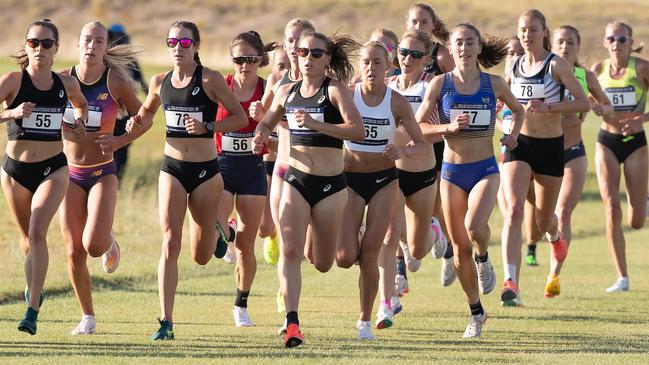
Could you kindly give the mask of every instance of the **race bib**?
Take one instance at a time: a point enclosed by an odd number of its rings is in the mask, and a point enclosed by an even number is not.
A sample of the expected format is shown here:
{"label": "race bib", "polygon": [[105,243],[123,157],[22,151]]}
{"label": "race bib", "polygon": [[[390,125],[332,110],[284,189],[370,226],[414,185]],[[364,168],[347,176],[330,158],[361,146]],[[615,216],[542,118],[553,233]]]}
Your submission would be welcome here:
{"label": "race bib", "polygon": [[[86,130],[91,132],[99,130],[101,126],[101,122],[102,108],[98,106],[88,105],[88,120],[86,124]],[[64,122],[70,125],[73,125],[75,120],[73,107],[69,103],[66,108],[65,113],[63,118]]]}
{"label": "race bib", "polygon": [[362,117],[365,130],[365,139],[361,142],[353,142],[359,144],[376,146],[383,145],[387,145],[393,136],[394,134],[394,130],[391,126],[389,119]]}
{"label": "race bib", "polygon": [[60,108],[52,107],[35,107],[30,117],[22,119],[22,128],[34,130],[45,130],[49,131],[60,130],[63,117]]}
{"label": "race bib", "polygon": [[168,130],[180,132],[185,132],[185,119],[189,117],[198,120],[199,122],[203,122],[203,114],[199,107],[164,105],[165,118],[166,126]]}
{"label": "race bib", "polygon": [[545,89],[543,83],[518,83],[510,85],[511,90],[514,95],[518,99],[541,99],[545,98]]}
{"label": "race bib", "polygon": [[309,114],[313,119],[319,122],[324,122],[324,108],[289,108],[286,113],[288,123],[291,133],[303,134],[307,134],[320,133],[304,127],[298,126],[296,121],[294,113],[300,110],[302,110]]}
{"label": "race bib", "polygon": [[252,154],[253,152],[252,148],[254,135],[250,133],[227,133],[222,136],[221,142],[222,152],[229,154]]}
{"label": "race bib", "polygon": [[605,92],[607,96],[611,102],[614,108],[617,107],[632,107],[636,105],[636,97],[635,88],[632,86],[628,87],[618,88],[606,88]]}
{"label": "race bib", "polygon": [[487,109],[468,109],[470,108],[454,109],[454,108],[450,110],[450,118],[451,122],[455,120],[459,115],[466,114],[468,117],[468,130],[472,130],[481,131],[486,130],[489,128],[491,121],[491,110]]}

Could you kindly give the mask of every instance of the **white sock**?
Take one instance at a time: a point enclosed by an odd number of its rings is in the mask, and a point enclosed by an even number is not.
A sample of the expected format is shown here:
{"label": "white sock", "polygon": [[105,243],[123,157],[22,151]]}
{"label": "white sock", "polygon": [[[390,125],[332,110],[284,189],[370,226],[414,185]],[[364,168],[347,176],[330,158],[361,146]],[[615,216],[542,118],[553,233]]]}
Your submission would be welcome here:
{"label": "white sock", "polygon": [[516,277],[517,265],[508,264],[507,265],[503,265],[504,272],[504,276],[505,280],[510,279],[514,281],[515,284],[517,282]]}
{"label": "white sock", "polygon": [[554,242],[556,242],[559,238],[559,232],[558,230],[554,233],[556,234],[551,234],[548,232],[547,231],[546,236],[551,243]]}
{"label": "white sock", "polygon": [[95,320],[95,316],[93,315],[83,315],[82,317],[82,321],[85,320]]}

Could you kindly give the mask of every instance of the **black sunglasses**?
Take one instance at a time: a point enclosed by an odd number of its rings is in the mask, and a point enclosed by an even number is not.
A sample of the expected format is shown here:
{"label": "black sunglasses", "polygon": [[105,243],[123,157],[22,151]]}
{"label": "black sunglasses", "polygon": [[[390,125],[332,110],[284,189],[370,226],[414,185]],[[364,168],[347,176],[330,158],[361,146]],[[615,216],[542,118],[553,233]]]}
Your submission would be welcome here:
{"label": "black sunglasses", "polygon": [[256,64],[260,62],[262,57],[260,56],[239,56],[235,57],[231,57],[231,59],[234,63],[238,65],[242,65],[245,63],[252,64]]}
{"label": "black sunglasses", "polygon": [[605,38],[608,42],[609,43],[613,43],[617,40],[620,44],[624,44],[630,38],[628,38],[625,36],[621,36],[617,37],[613,36],[609,36]]}
{"label": "black sunglasses", "polygon": [[56,42],[52,39],[45,39],[29,38],[31,39],[26,39],[26,44],[31,48],[36,48],[40,46],[41,46],[46,49],[51,49]]}
{"label": "black sunglasses", "polygon": [[314,57],[312,58],[318,59],[322,57],[322,55],[327,54],[327,51],[323,49],[317,48],[310,49],[308,48],[297,48],[296,53],[301,57],[306,57],[310,54]]}
{"label": "black sunglasses", "polygon": [[182,39],[174,38],[167,38],[166,43],[168,48],[175,48],[179,42],[181,46],[181,47],[186,49],[187,48],[192,47],[190,46],[194,43],[193,39],[189,38],[180,38]]}
{"label": "black sunglasses", "polygon": [[398,51],[401,56],[406,57],[409,55],[413,58],[416,59],[420,59],[424,57],[427,53],[427,52],[418,51],[399,47]]}

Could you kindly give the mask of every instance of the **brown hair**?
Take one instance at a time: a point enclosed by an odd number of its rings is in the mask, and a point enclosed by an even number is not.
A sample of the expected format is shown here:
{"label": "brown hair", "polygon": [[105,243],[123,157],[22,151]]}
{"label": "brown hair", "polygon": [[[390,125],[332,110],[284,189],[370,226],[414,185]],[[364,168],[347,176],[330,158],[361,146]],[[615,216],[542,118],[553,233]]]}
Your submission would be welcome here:
{"label": "brown hair", "polygon": [[[631,26],[628,23],[624,22],[619,22],[615,21],[617,22],[611,22],[607,24],[607,28],[609,26],[620,27],[624,28],[628,33],[631,38],[633,37],[633,30]],[[635,48],[634,48],[630,51],[638,53],[642,52],[644,45],[641,41],[640,45]]]}
{"label": "brown hair", "polygon": [[[240,44],[244,43],[252,47],[256,50],[258,54],[261,57],[260,68],[269,64],[269,58],[266,47],[261,39],[260,35],[255,31],[252,30],[250,31],[238,34],[233,40],[230,45],[230,51],[232,51],[232,48]],[[268,45],[268,47],[273,47],[274,50],[274,43]]]}
{"label": "brown hair", "polygon": [[411,30],[413,31],[408,31],[402,36],[402,40],[406,39],[407,38],[412,38],[419,41],[424,44],[425,54],[429,53],[434,44],[433,42],[427,33],[422,31],[416,30]]}
{"label": "brown hair", "polygon": [[398,63],[397,50],[399,42],[398,36],[392,31],[388,29],[384,28],[376,28],[371,34],[371,36],[377,34],[388,38],[394,42],[395,46],[391,52],[388,48],[389,57],[392,58],[390,62],[396,67],[398,67]]}
{"label": "brown hair", "polygon": [[477,36],[479,44],[482,46],[481,52],[477,57],[477,62],[485,68],[490,68],[498,64],[505,59],[508,53],[508,47],[509,39],[507,38],[494,37],[487,35],[483,38],[478,29],[472,23],[460,23],[450,31],[452,35],[457,30],[461,28],[469,29],[471,31]]}
{"label": "brown hair", "polygon": [[301,35],[300,40],[305,39],[310,37],[318,39],[325,43],[325,49],[330,56],[330,61],[326,69],[327,74],[335,78],[344,83],[348,83],[354,73],[354,68],[350,61],[350,57],[356,54],[361,45],[352,37],[348,35],[334,35],[328,37],[321,33],[315,32],[306,32]]}
{"label": "brown hair", "polygon": [[550,52],[551,50],[551,43],[549,33],[549,29],[547,25],[546,19],[542,12],[537,9],[529,9],[522,13],[520,17],[527,16],[539,20],[542,24],[543,29],[546,33],[544,34],[543,41],[543,48]]}
{"label": "brown hair", "polygon": [[[48,19],[44,18],[33,22],[29,24],[25,33],[25,39],[30,31],[34,27],[39,26],[47,28],[53,33],[53,37],[56,45],[58,46],[59,42],[59,32],[57,27]],[[29,64],[29,60],[23,46],[14,53],[11,57],[14,63],[18,64],[23,71]]]}
{"label": "brown hair", "polygon": [[[201,42],[200,39],[200,34],[197,26],[195,23],[187,21],[176,21],[169,26],[169,30],[176,28],[183,28],[187,29],[191,31],[194,45],[198,48]],[[199,58],[198,49],[194,55],[194,61],[199,65],[201,65],[200,56]]]}
{"label": "brown hair", "polygon": [[440,41],[445,43],[448,41],[450,34],[448,29],[445,23],[441,19],[435,12],[432,7],[429,3],[419,2],[410,6],[408,10],[409,11],[416,8],[423,10],[429,14],[433,22],[434,28],[431,34]]}

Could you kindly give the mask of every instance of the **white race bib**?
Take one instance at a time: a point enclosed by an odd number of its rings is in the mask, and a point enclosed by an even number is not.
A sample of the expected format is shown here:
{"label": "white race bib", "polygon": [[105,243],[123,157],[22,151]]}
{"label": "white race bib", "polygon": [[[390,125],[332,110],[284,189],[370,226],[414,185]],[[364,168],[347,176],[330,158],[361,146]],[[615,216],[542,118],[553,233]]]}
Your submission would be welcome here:
{"label": "white race bib", "polygon": [[222,144],[222,151],[237,154],[252,154],[253,137],[238,137],[223,135],[221,140]]}
{"label": "white race bib", "polygon": [[35,107],[30,117],[22,119],[22,127],[27,129],[48,130],[52,131],[61,129],[61,124],[63,116],[58,108],[39,107]]}
{"label": "white race bib", "polygon": [[379,119],[375,118],[363,117],[363,121],[365,130],[365,137],[364,141],[358,143],[365,145],[387,145],[392,139],[394,135],[394,129],[391,125],[389,119]]}
{"label": "white race bib", "polygon": [[627,87],[623,88],[606,88],[605,92],[608,98],[611,102],[614,107],[631,107],[636,105],[636,95],[634,87]]}
{"label": "white race bib", "polygon": [[176,107],[172,109],[165,109],[165,119],[167,128],[171,130],[180,131],[185,131],[185,118],[190,117],[202,122],[203,114],[201,111],[191,111],[186,108]]}
{"label": "white race bib", "polygon": [[324,112],[323,108],[310,108],[314,110],[309,110],[309,108],[303,109],[296,109],[289,111],[287,111],[286,115],[290,131],[298,131],[316,133],[320,133],[309,129],[304,127],[298,126],[295,117],[295,112],[300,110],[304,110],[306,112],[315,120],[319,122],[324,122]]}
{"label": "white race bib", "polygon": [[[101,125],[101,118],[102,112],[100,107],[96,106],[92,106],[88,105],[88,120],[86,124],[87,131],[96,131],[100,129]],[[70,125],[73,125],[75,120],[74,113],[74,109],[70,107],[67,107],[63,118],[64,122]]]}
{"label": "white race bib", "polygon": [[541,99],[545,98],[545,91],[544,84],[540,83],[539,84],[525,83],[517,83],[510,86],[512,92],[517,99]]}
{"label": "white race bib", "polygon": [[491,110],[487,109],[450,109],[450,118],[451,122],[455,120],[459,115],[466,114],[468,117],[468,129],[473,130],[486,130],[489,128],[491,121]]}

